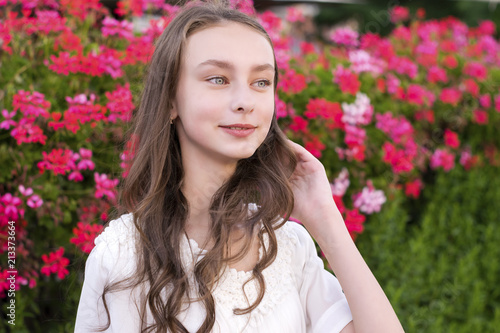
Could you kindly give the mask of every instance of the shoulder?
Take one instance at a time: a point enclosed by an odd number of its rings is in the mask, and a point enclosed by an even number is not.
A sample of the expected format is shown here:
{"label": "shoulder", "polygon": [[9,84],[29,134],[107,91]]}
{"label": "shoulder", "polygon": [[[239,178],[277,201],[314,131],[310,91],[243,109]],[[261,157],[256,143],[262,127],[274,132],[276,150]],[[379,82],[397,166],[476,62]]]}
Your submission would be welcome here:
{"label": "shoulder", "polygon": [[111,244],[116,243],[121,244],[125,244],[130,243],[130,237],[135,234],[135,227],[133,221],[133,213],[122,215],[118,218],[109,222],[100,235],[95,238],[94,242],[96,246],[102,243]]}
{"label": "shoulder", "polygon": [[132,272],[135,268],[136,261],[135,256],[136,252],[135,247],[135,243],[137,233],[133,221],[133,215],[131,214],[125,214],[114,220],[110,221],[103,231],[94,240],[95,246],[92,250],[87,261],[91,262],[98,267],[108,272],[110,281]]}
{"label": "shoulder", "polygon": [[278,229],[277,234],[277,238],[284,238],[288,241],[292,243],[296,248],[300,248],[304,249],[312,246],[315,247],[314,242],[308,232],[304,226],[296,222],[291,221],[287,221],[282,228]]}

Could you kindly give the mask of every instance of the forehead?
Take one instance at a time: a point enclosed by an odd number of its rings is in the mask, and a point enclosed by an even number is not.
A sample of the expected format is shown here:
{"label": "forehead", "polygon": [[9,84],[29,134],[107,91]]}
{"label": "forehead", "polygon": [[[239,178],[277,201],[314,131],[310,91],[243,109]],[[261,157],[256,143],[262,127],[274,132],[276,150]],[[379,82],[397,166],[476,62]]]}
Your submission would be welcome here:
{"label": "forehead", "polygon": [[240,23],[229,22],[207,28],[196,32],[187,38],[185,46],[185,55],[183,61],[187,67],[196,66],[209,59],[215,59],[230,62],[242,66],[268,63],[274,65],[274,56],[272,46],[266,37],[256,30]]}

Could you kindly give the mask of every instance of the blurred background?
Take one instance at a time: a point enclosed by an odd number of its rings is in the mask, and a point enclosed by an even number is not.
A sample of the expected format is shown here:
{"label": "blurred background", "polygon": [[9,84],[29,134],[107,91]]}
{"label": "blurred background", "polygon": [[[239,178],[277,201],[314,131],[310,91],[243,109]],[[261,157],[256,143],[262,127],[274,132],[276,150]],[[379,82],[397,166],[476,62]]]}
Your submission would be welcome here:
{"label": "blurred background", "polygon": [[[287,137],[303,145],[324,163],[332,186],[332,193],[355,243],[394,306],[406,332],[500,332],[500,135],[500,1],[411,1],[385,0],[303,1],[231,0],[229,5],[253,16],[268,30],[274,45],[281,76],[276,95],[276,116]],[[106,224],[117,216],[121,183],[127,176],[128,164],[134,153],[133,139],[126,135],[134,111],[139,103],[143,77],[156,40],[183,4],[158,0],[0,0],[0,282],[1,332],[72,332],[84,275],[85,261]]]}

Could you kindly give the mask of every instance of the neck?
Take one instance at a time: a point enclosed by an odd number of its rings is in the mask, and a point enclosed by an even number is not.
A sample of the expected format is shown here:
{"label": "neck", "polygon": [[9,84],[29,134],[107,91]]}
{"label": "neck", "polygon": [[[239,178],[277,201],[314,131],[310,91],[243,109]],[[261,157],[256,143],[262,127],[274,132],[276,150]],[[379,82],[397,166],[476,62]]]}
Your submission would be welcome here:
{"label": "neck", "polygon": [[184,180],[182,186],[182,191],[189,205],[189,210],[187,222],[188,225],[196,228],[201,227],[205,228],[210,227],[209,209],[212,198],[215,193],[234,172],[236,168],[236,162],[231,164],[223,163],[203,156],[199,154],[195,155],[183,154],[182,158],[184,173]]}

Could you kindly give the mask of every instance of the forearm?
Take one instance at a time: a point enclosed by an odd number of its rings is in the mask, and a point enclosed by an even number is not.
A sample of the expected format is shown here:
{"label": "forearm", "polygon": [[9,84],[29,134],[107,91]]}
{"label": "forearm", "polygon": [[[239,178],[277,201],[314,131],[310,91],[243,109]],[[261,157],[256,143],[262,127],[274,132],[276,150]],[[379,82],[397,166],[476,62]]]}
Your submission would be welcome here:
{"label": "forearm", "polygon": [[341,216],[336,210],[332,210],[322,221],[321,231],[311,235],[316,239],[340,283],[348,301],[353,317],[353,322],[356,333],[397,332],[404,332],[395,312],[381,287],[365,262],[349,234]]}

